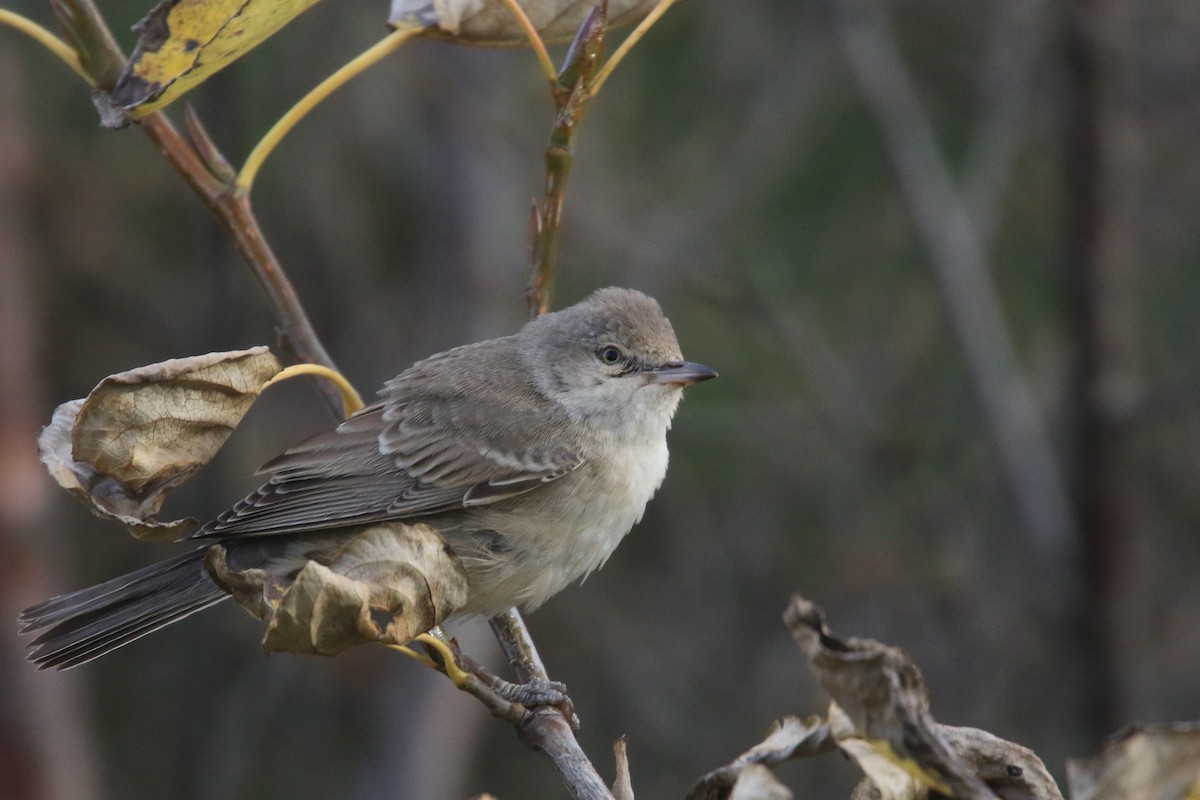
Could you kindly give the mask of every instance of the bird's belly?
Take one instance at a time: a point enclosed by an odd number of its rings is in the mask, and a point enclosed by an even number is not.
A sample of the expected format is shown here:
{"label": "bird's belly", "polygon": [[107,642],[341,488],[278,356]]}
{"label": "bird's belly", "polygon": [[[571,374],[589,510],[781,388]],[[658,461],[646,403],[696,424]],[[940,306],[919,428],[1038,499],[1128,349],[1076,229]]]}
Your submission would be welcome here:
{"label": "bird's belly", "polygon": [[477,529],[497,532],[494,549],[463,559],[472,589],[465,614],[493,614],[517,604],[528,611],[538,607],[554,594],[603,565],[623,538],[642,517],[646,505],[663,481],[668,463],[665,439],[660,447],[653,445],[622,453],[622,457],[601,465],[584,464],[578,471],[540,489],[501,504],[479,508],[474,515]]}

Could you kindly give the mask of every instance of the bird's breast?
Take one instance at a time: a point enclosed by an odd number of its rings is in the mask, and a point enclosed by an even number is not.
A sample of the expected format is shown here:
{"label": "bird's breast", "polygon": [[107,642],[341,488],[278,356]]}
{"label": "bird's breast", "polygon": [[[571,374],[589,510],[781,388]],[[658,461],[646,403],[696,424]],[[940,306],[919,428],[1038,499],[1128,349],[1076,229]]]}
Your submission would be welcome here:
{"label": "bird's breast", "polygon": [[606,448],[603,456],[590,460],[570,474],[546,486],[495,506],[478,508],[474,513],[478,527],[496,531],[503,537],[506,551],[486,560],[464,560],[471,583],[470,613],[492,613],[517,604],[531,611],[571,583],[603,565],[626,534],[641,519],[646,506],[663,481],[669,460],[665,437],[641,445]]}

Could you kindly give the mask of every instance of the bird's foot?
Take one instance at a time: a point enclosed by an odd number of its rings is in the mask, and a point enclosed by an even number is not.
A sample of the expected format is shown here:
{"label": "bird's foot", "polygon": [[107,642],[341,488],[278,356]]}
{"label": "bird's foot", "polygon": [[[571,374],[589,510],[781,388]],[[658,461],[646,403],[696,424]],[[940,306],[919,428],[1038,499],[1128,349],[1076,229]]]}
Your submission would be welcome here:
{"label": "bird's foot", "polygon": [[479,696],[479,691],[488,692],[507,704],[518,704],[530,710],[540,707],[549,707],[558,711],[576,733],[579,729],[580,723],[564,684],[560,682],[537,678],[524,683],[513,683],[500,678],[462,653],[454,640],[438,629],[416,636],[414,641],[422,644],[426,652],[420,653],[406,646],[390,645],[387,646],[447,675],[457,688]]}
{"label": "bird's foot", "polygon": [[574,731],[578,731],[580,723],[574,709],[573,703],[566,692],[566,686],[561,682],[535,678],[525,683],[513,683],[495,677],[494,689],[500,696],[512,702],[520,703],[528,708],[541,707],[551,707],[557,709]]}

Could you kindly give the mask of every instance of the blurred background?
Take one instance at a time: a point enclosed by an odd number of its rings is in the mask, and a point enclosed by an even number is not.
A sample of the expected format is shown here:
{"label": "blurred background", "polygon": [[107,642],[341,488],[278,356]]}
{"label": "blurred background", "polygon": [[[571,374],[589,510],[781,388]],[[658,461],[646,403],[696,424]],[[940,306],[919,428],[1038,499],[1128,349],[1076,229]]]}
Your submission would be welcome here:
{"label": "blurred background", "polygon": [[[719,368],[721,379],[691,389],[673,428],[671,474],[645,517],[604,569],[528,618],[552,676],[567,683],[583,721],[581,742],[602,773],[612,777],[611,740],[626,734],[638,797],[679,798],[695,779],[758,741],[776,716],[824,712],[827,701],[779,619],[791,591],[824,605],[834,631],[902,645],[924,671],[940,722],[976,726],[1035,749],[1061,781],[1065,758],[1089,756],[1124,723],[1200,718],[1200,469],[1200,158],[1200,5],[1182,0],[1013,1],[689,0],[673,8],[616,73],[583,122],[566,202],[558,307],[612,283],[652,292],[672,318],[687,357]],[[260,626],[229,603],[69,673],[34,673],[12,622],[20,607],[161,558],[176,548],[142,543],[93,517],[49,480],[37,462],[35,436],[58,403],[84,395],[106,374],[172,357],[274,342],[272,323],[256,285],[211,216],[137,130],[102,131],[82,82],[30,40],[3,27],[0,42],[0,611],[0,777],[2,798],[463,798],[488,790],[504,800],[566,796],[554,769],[442,678],[382,648],[360,648],[330,661],[259,653]],[[253,195],[264,228],[340,368],[367,394],[416,359],[450,346],[513,331],[524,321],[528,204],[540,191],[552,107],[533,55],[414,42],[317,109],[266,164]],[[324,2],[189,96],[218,144],[236,164],[289,103],[384,32],[385,4]],[[211,517],[253,488],[258,464],[330,419],[312,388],[294,381],[267,394],[215,462],[172,499],[165,515]],[[857,778],[853,765],[829,756],[780,770],[799,796],[846,797]],[[148,0],[105,0],[101,7],[126,50]],[[468,653],[496,658],[486,625],[456,629]],[[50,9],[38,0],[4,4],[50,26]]]}

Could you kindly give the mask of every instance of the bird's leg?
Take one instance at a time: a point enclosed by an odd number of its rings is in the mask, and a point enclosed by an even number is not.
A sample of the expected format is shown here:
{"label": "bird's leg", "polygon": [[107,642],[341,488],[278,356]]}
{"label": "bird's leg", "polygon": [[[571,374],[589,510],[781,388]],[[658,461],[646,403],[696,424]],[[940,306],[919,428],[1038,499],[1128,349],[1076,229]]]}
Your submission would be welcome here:
{"label": "bird's leg", "polygon": [[565,684],[557,681],[535,678],[525,683],[513,683],[493,676],[495,680],[494,689],[501,696],[510,701],[520,703],[527,707],[548,706],[557,709],[567,721],[574,731],[578,731],[580,723],[574,709],[573,702],[567,694]]}
{"label": "bird's leg", "polygon": [[573,702],[567,694],[565,683],[534,677],[523,683],[514,683],[501,678],[468,657],[460,653],[461,665],[490,687],[497,695],[510,702],[518,703],[530,709],[537,707],[551,707],[556,709],[570,725],[573,731],[579,731],[580,722],[575,712]]}
{"label": "bird's leg", "polygon": [[413,640],[422,644],[426,652],[420,653],[406,646],[392,645],[387,647],[403,653],[409,657],[446,674],[458,689],[477,695],[473,682],[478,681],[502,701],[519,704],[527,709],[538,707],[551,707],[557,710],[574,730],[578,731],[580,723],[563,683],[535,677],[526,683],[514,683],[503,679],[461,652],[453,638],[448,636],[439,626],[427,632],[419,635]]}
{"label": "bird's leg", "polygon": [[385,646],[446,675],[456,688],[486,700],[482,695],[489,695],[500,704],[488,700],[487,704],[497,716],[514,719],[520,718],[530,711],[519,711],[521,707],[531,710],[538,707],[550,707],[559,712],[574,732],[579,732],[579,718],[575,713],[575,705],[567,694],[567,688],[564,684],[542,678],[533,678],[525,683],[515,683],[505,680],[459,650],[457,642],[438,626],[412,640],[424,646],[425,652],[421,653],[403,645],[391,644]]}

